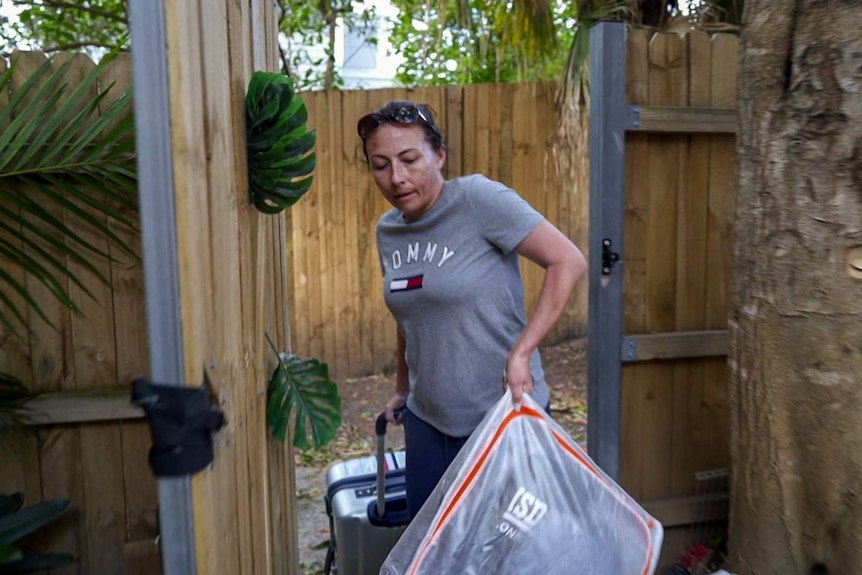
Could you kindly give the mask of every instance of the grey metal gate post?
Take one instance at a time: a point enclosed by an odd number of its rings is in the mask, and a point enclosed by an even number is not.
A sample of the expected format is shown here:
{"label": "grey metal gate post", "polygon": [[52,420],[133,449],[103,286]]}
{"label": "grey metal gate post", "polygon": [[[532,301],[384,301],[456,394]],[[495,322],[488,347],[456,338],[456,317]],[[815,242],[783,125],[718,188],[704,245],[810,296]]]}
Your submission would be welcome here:
{"label": "grey metal gate post", "polygon": [[[130,13],[139,203],[142,233],[145,290],[152,380],[160,383],[181,385],[184,380],[184,348],[182,330],[170,126],[166,30],[163,0],[130,0]],[[163,478],[158,480],[160,544],[164,575],[196,575],[195,541],[190,476],[175,478]]]}
{"label": "grey metal gate post", "polygon": [[588,367],[588,422],[587,445],[590,456],[613,480],[619,480],[620,464],[622,299],[622,267],[625,133],[628,122],[625,100],[626,66],[626,24],[622,22],[600,22],[592,27],[590,41],[590,207],[589,240],[590,265],[589,272]]}

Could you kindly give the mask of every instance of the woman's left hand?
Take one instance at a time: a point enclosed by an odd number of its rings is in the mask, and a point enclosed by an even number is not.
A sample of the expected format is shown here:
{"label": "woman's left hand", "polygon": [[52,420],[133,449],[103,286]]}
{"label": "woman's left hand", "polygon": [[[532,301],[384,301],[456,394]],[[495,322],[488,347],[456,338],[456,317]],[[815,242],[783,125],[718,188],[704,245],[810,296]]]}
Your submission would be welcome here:
{"label": "woman's left hand", "polygon": [[533,379],[530,370],[529,362],[530,358],[529,356],[522,357],[516,354],[510,354],[503,377],[503,392],[508,387],[512,389],[513,402],[517,405],[521,405],[523,393],[533,394]]}

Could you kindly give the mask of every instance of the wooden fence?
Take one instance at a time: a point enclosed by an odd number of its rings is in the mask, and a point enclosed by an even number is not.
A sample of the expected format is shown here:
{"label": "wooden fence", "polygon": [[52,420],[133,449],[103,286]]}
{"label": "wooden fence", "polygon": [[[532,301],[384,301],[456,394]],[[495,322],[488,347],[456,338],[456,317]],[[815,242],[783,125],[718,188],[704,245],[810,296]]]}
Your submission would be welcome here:
{"label": "wooden fence", "polygon": [[[57,326],[53,329],[31,312],[28,332],[22,331],[19,339],[0,326],[0,361],[3,370],[15,375],[34,391],[50,393],[37,408],[45,426],[25,432],[7,433],[0,470],[0,492],[23,491],[28,505],[51,497],[71,500],[71,510],[40,535],[40,543],[52,551],[72,553],[78,557],[76,564],[56,569],[52,573],[140,573],[159,572],[157,537],[157,487],[148,466],[149,431],[145,422],[120,418],[140,415],[129,408],[128,384],[136,374],[148,374],[148,351],[141,266],[113,252],[118,261],[95,261],[95,265],[111,282],[109,286],[70,262],[95,299],[89,299],[77,285],[67,286],[82,314],[71,314],[37,281],[23,276],[18,268],[2,266],[27,284],[28,291]],[[116,81],[112,94],[118,95],[131,85],[130,59],[120,56],[107,67],[99,80],[102,87]],[[17,53],[12,85],[13,92],[47,59],[42,53]],[[84,55],[57,55],[55,63],[71,57],[64,80],[73,87],[96,65]],[[113,387],[123,394],[87,400],[88,392]],[[107,253],[111,248],[105,237],[86,238]],[[140,246],[140,238],[126,235],[122,238],[135,248]],[[61,208],[52,214],[61,220],[70,220]]]}
{"label": "wooden fence", "polygon": [[[667,530],[663,564],[676,560],[682,550],[726,518],[728,480],[727,323],[736,186],[736,96],[738,39],[733,35],[696,33],[651,35],[624,29],[623,25],[603,24],[590,54],[607,66],[625,68],[625,84],[609,76],[604,87],[592,92],[610,100],[616,91],[625,90],[625,99],[590,118],[592,130],[607,128],[606,138],[625,138],[624,165],[609,145],[606,153],[591,156],[608,172],[625,171],[622,183],[609,172],[599,179],[605,185],[591,191],[591,201],[602,200],[598,221],[590,221],[592,250],[609,240],[621,263],[591,270],[590,347],[590,434],[598,450],[610,453],[601,442],[618,441],[619,483],[662,522]],[[594,424],[604,437],[593,436]],[[618,423],[607,425],[617,413]]]}
{"label": "wooden fence", "polygon": [[[250,68],[275,65],[262,36],[255,41],[227,24],[249,14],[209,14],[201,21],[202,3],[196,3],[172,33],[203,44],[202,21],[210,42],[205,58],[208,71],[228,66],[224,76],[202,72],[193,58],[175,64],[196,89],[172,96],[186,111],[184,128],[175,134],[185,154],[177,178],[188,319],[185,323],[190,383],[199,383],[205,369],[227,411],[228,427],[217,436],[216,465],[195,477],[196,525],[199,529],[198,563],[203,572],[259,573],[291,572],[296,561],[291,462],[284,449],[266,440],[260,398],[267,373],[263,332],[268,331],[280,348],[287,348],[285,295],[293,321],[292,350],[327,361],[339,376],[379,371],[393,364],[394,327],[383,304],[374,237],[375,220],[387,208],[366,171],[355,128],[357,118],[388,100],[405,97],[433,105],[449,142],[448,176],[478,171],[509,184],[584,248],[586,227],[585,190],[561,185],[552,155],[556,119],[551,85],[520,85],[307,93],[311,124],[319,130],[318,165],[313,191],[287,214],[287,226],[257,216],[236,193],[244,170],[242,156],[231,152],[243,140],[236,119]],[[28,334],[18,340],[0,327],[0,365],[37,391],[56,392],[39,403],[49,420],[33,434],[16,434],[1,446],[0,492],[23,490],[31,501],[59,497],[71,499],[74,509],[38,537],[46,549],[76,553],[79,562],[51,573],[158,573],[156,488],[147,463],[148,429],[128,403],[128,384],[134,374],[149,372],[141,266],[104,262],[99,265],[112,284],[86,281],[98,300],[91,301],[70,285],[84,313],[72,315],[32,280],[26,285],[60,328],[55,331],[34,317]],[[626,135],[623,332],[632,335],[725,329],[736,172],[734,134],[665,134],[652,132]],[[678,526],[698,521],[696,472],[727,464],[726,366],[724,357],[666,360],[668,340],[649,361],[630,361],[622,367],[620,480],[629,492]],[[737,39],[724,37],[628,34],[627,103],[649,106],[734,107]],[[586,306],[576,297],[552,338],[581,331],[586,321]],[[120,57],[103,75],[121,88],[129,85],[129,60]],[[44,58],[37,54],[20,54],[13,91]],[[538,268],[524,264],[528,308],[534,304],[542,278]],[[72,85],[94,64],[80,57],[66,72]],[[240,33],[234,45],[248,47],[229,56],[219,40]],[[645,358],[651,339],[639,338],[640,352]],[[117,397],[90,391],[114,386]],[[703,339],[677,345],[687,351]],[[656,127],[662,118],[642,116]],[[200,292],[201,281],[214,288]]]}
{"label": "wooden fence", "polygon": [[[264,422],[266,383],[275,359],[264,338],[267,333],[280,349],[286,349],[285,227],[283,219],[260,215],[246,200],[244,93],[253,69],[277,69],[273,4],[253,0],[243,3],[165,2],[169,51],[171,126],[180,270],[186,385],[201,385],[205,372],[226,415],[226,425],[215,437],[215,462],[191,480],[195,559],[198,573],[270,574],[298,572],[293,461],[291,448],[269,438]],[[84,286],[96,296],[92,301],[74,283],[68,286],[82,313],[77,315],[57,303],[46,289],[0,259],[2,269],[18,276],[58,328],[53,329],[29,312],[29,332],[17,339],[0,325],[0,370],[16,375],[33,391],[49,393],[32,403],[41,424],[24,432],[6,432],[0,446],[0,492],[24,491],[28,504],[57,497],[71,500],[71,510],[29,542],[40,548],[77,555],[77,563],[51,570],[51,574],[160,574],[160,551],[157,542],[159,511],[157,484],[146,460],[151,438],[141,413],[130,405],[130,384],[135,374],[150,374],[142,266],[118,255],[119,262],[97,261],[97,266],[110,280],[109,286],[83,272]],[[101,85],[115,80],[117,93],[131,84],[131,61],[122,55],[103,72]],[[46,57],[37,53],[19,53],[11,90],[15,90]],[[65,75],[69,85],[74,87],[95,64],[80,54]],[[97,247],[112,249],[104,237],[88,237]],[[140,236],[123,237],[139,250]],[[67,219],[62,208],[54,215]]]}
{"label": "wooden fence", "polygon": [[[390,208],[371,181],[355,128],[358,118],[392,99],[408,99],[432,105],[447,143],[447,177],[479,172],[509,185],[586,250],[587,198],[586,173],[581,180],[565,185],[558,176],[554,158],[554,140],[557,123],[553,84],[455,86],[412,89],[313,92],[305,95],[312,125],[318,130],[318,161],[314,183],[307,197],[291,209],[289,216],[290,307],[293,319],[292,341],[295,352],[327,360],[335,378],[377,373],[394,365],[395,325],[385,307],[374,232],[377,218]],[[546,340],[551,341],[584,331],[586,326],[586,286],[582,285],[572,299],[566,313]],[[525,261],[522,266],[528,312],[533,308],[544,277],[539,267]]]}

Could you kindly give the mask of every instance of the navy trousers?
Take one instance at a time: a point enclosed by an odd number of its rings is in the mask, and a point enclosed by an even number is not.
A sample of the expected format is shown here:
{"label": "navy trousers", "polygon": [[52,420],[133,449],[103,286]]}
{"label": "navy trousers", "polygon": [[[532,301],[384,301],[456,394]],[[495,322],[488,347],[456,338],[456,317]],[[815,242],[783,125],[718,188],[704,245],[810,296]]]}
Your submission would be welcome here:
{"label": "navy trousers", "polygon": [[406,457],[405,483],[408,509],[411,521],[413,519],[469,437],[458,438],[445,435],[432,426],[420,419],[407,409],[403,416]]}
{"label": "navy trousers", "polygon": [[[403,417],[406,457],[405,483],[409,516],[412,521],[460,450],[470,437],[453,437],[444,434],[412,413],[409,409],[405,409]],[[550,404],[544,410],[550,415]]]}

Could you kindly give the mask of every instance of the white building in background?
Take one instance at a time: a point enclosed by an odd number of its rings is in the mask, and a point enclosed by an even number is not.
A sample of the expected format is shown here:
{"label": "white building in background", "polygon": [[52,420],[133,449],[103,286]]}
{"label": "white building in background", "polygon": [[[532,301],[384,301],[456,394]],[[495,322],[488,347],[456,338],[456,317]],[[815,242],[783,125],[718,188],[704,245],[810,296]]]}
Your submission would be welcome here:
{"label": "white building in background", "polygon": [[389,27],[388,20],[397,16],[398,10],[387,0],[366,0],[365,4],[376,8],[377,20],[376,45],[366,42],[360,34],[350,31],[340,25],[336,36],[335,55],[345,89],[394,87],[396,69],[404,59],[399,56],[390,54]]}
{"label": "white building in background", "polygon": [[[360,12],[367,6],[376,8],[377,23],[371,25],[377,31],[366,33],[348,30],[339,19],[336,30],[334,47],[336,70],[343,82],[343,89],[368,89],[392,87],[396,85],[395,76],[397,68],[403,59],[389,54],[391,47],[389,40],[389,19],[397,15],[398,11],[388,0],[367,0],[355,7],[355,11]],[[323,60],[325,56],[325,47],[321,45],[311,46],[305,44],[304,48],[311,59]],[[378,39],[376,44],[365,41],[366,34],[374,35]],[[302,40],[294,37],[291,44],[297,45]],[[304,70],[299,69],[299,76],[303,76]]]}

